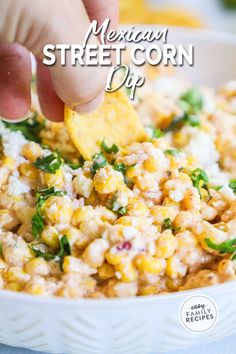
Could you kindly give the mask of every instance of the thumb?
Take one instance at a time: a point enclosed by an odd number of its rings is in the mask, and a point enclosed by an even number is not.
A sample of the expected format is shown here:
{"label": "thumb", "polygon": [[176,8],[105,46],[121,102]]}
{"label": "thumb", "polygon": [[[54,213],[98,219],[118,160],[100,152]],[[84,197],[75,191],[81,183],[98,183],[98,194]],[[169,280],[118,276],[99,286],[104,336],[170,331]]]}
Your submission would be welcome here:
{"label": "thumb", "polygon": [[[49,1],[45,0],[34,0],[34,6],[27,0],[22,0],[15,7],[15,1],[11,0],[7,2],[0,0],[1,9],[8,6],[6,12],[9,13],[9,6],[12,6],[15,22],[18,24],[8,30],[5,28],[11,26],[6,16],[4,27],[2,33],[10,37],[10,42],[18,42],[28,48],[38,58],[42,60],[43,56],[43,46],[49,43],[54,45],[59,44],[82,44],[90,23],[87,13],[82,2],[77,0],[53,0]],[[60,66],[60,53],[55,50],[56,61],[55,65],[49,67],[52,83],[57,94],[64,103],[73,109],[78,110],[88,110],[99,104],[102,99],[102,93],[104,89],[109,67],[87,66],[70,66],[70,55],[68,55],[68,65],[64,66]],[[90,39],[90,44],[100,44],[95,36]],[[2,38],[2,34],[0,39],[9,41],[9,38]],[[87,58],[84,58],[85,63]],[[4,12],[2,18],[4,18]]]}

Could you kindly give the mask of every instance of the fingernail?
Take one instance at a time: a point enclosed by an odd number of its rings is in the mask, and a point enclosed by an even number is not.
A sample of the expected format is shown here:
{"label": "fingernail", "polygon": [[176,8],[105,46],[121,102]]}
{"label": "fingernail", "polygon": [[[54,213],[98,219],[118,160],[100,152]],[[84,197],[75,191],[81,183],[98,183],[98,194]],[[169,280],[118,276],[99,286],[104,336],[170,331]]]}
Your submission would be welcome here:
{"label": "fingernail", "polygon": [[23,117],[15,118],[8,118],[1,116],[0,115],[0,119],[9,123],[18,123],[23,121],[30,117],[31,117],[32,113],[33,112],[28,111]]}
{"label": "fingernail", "polygon": [[94,111],[95,110],[103,103],[105,94],[102,91],[97,97],[90,101],[84,104],[78,105],[74,107],[73,106],[73,111],[74,110],[79,113],[89,113]]}

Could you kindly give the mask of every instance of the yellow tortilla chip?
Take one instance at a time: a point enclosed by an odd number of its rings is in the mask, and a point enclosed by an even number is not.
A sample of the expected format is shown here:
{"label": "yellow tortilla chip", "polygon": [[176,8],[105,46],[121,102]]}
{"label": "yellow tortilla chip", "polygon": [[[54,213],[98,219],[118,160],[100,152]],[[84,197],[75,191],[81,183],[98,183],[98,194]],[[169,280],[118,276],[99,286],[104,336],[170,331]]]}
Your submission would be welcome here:
{"label": "yellow tortilla chip", "polygon": [[77,113],[65,106],[65,124],[72,141],[81,154],[86,159],[91,159],[93,155],[101,150],[100,144],[104,139],[110,144],[115,144],[120,147],[124,147],[134,142],[143,140],[148,137],[137,114],[132,105],[129,101],[126,94],[122,90],[111,93],[106,93],[104,102],[97,110],[91,113],[82,115]]}

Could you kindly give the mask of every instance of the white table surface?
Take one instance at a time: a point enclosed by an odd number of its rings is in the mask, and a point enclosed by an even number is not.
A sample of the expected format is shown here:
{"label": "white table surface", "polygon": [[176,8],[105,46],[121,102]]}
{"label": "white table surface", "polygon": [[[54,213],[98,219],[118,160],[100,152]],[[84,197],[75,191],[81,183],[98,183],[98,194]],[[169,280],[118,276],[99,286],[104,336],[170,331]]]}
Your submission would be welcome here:
{"label": "white table surface", "polygon": [[[234,335],[226,338],[218,342],[216,342],[212,344],[203,346],[199,346],[192,349],[177,351],[169,353],[167,354],[235,354],[236,352],[236,334]],[[47,353],[37,352],[33,352],[31,351],[18,348],[14,348],[2,345],[0,345],[0,354],[32,354],[36,353],[41,354],[45,354]],[[160,354],[158,353],[152,353],[155,354]],[[82,353],[77,353],[80,354],[84,354]],[[61,354],[63,353],[59,353],[57,354]]]}

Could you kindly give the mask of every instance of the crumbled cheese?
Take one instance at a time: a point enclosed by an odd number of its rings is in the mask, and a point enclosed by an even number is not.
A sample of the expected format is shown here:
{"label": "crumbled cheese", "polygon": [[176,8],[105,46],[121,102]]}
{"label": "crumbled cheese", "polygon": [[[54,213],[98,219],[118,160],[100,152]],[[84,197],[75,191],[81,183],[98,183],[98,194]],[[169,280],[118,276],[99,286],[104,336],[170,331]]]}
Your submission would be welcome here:
{"label": "crumbled cheese", "polygon": [[7,194],[10,196],[18,196],[24,193],[28,193],[30,191],[30,187],[24,182],[21,181],[17,175],[13,175],[9,177],[9,182],[7,190]]}
{"label": "crumbled cheese", "polygon": [[186,129],[184,128],[182,132],[186,134],[187,134],[188,132],[191,137],[189,144],[184,147],[183,149],[187,155],[188,154],[193,155],[197,157],[199,161],[203,166],[204,167],[206,167],[217,161],[219,158],[219,154],[216,149],[214,142],[211,136],[208,134],[202,131],[197,128],[187,127]]}

